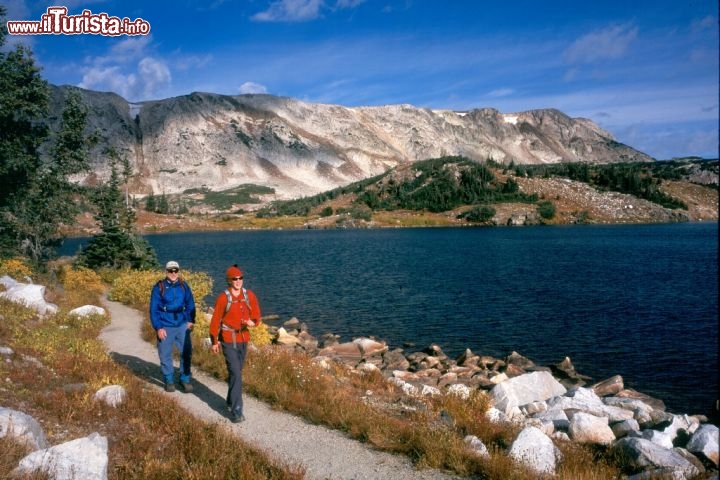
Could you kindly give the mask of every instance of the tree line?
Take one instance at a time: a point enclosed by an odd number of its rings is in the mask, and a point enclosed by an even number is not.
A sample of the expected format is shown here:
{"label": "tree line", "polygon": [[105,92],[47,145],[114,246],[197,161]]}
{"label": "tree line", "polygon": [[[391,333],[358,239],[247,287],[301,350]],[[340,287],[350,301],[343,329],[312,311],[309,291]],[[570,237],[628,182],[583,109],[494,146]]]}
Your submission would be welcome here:
{"label": "tree line", "polygon": [[594,164],[580,163],[568,163],[522,166],[515,167],[515,175],[528,175],[547,178],[552,177],[562,177],[587,183],[603,191],[614,191],[632,195],[653,202],[670,209],[687,209],[687,204],[661,191],[660,186],[663,180],[678,180],[683,178],[683,168],[688,164],[684,162],[658,162],[652,163],[634,162],[632,163]]}

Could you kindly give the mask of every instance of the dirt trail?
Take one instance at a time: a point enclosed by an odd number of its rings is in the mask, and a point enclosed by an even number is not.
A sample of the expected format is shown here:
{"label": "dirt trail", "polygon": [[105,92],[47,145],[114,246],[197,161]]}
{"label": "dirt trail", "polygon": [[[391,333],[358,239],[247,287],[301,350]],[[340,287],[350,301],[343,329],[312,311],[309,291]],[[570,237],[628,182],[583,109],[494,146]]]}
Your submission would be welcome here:
{"label": "dirt trail", "polygon": [[297,416],[273,410],[253,397],[244,396],[244,412],[247,420],[240,424],[233,424],[227,420],[225,409],[226,384],[193,369],[194,392],[186,394],[179,391],[166,394],[162,388],[157,352],[154,347],[140,338],[143,317],[141,313],[122,304],[105,299],[104,303],[111,317],[111,323],[101,332],[100,339],[105,342],[111,355],[120,363],[125,364],[164,394],[170,396],[191,413],[205,421],[226,426],[249,444],[261,449],[281,462],[292,465],[302,465],[306,470],[306,478],[314,480],[377,479],[399,479],[442,480],[456,478],[435,470],[416,470],[407,458],[375,451],[360,442],[350,439],[339,432],[320,426],[310,424]]}

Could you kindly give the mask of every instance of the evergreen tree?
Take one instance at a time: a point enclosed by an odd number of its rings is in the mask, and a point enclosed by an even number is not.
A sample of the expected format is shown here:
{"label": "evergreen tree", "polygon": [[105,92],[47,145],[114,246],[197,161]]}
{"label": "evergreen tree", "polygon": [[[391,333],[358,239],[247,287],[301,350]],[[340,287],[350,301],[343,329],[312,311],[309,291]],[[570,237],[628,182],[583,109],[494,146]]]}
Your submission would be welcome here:
{"label": "evergreen tree", "polygon": [[146,211],[151,212],[155,212],[156,206],[156,201],[154,196],[151,192],[146,199],[145,208]]}
{"label": "evergreen tree", "polygon": [[52,246],[60,241],[59,227],[63,224],[73,224],[79,212],[75,198],[79,193],[79,187],[68,180],[69,176],[88,170],[87,158],[93,139],[84,137],[87,111],[78,92],[72,90],[67,97],[59,129],[51,149],[50,156],[42,161],[32,177],[28,179],[25,195],[14,202],[15,221],[14,228],[19,238],[21,252],[36,262],[48,257],[52,252]]}
{"label": "evergreen tree", "polygon": [[[50,156],[41,156],[40,147],[48,137],[47,119],[49,99],[49,88],[47,82],[41,78],[31,51],[23,45],[17,45],[12,51],[0,53],[0,258],[21,254],[38,263],[52,253],[52,247],[60,238],[58,231],[61,224],[74,222],[76,210],[73,201],[74,188],[67,177],[85,170],[88,141],[83,137],[86,115],[78,95],[72,94],[68,96],[59,130],[50,149]],[[5,43],[5,8],[0,5],[0,47]]]}
{"label": "evergreen tree", "polygon": [[146,240],[134,233],[135,213],[131,206],[127,204],[120,186],[127,183],[130,173],[126,160],[121,160],[123,168],[122,182],[118,170],[118,159],[115,150],[109,152],[110,158],[111,174],[108,181],[96,189],[92,199],[97,208],[95,218],[101,229],[101,233],[95,236],[80,254],[77,261],[79,265],[94,269],[106,267],[116,269],[125,268],[148,269],[157,267],[158,263],[155,252]]}
{"label": "evergreen tree", "polygon": [[[17,224],[16,203],[28,193],[30,180],[41,164],[38,149],[47,135],[47,128],[39,121],[47,116],[48,102],[48,85],[40,76],[31,52],[22,45],[18,45],[12,51],[6,52],[0,51],[0,256],[11,256],[19,253],[19,244],[15,229]],[[0,4],[0,46],[5,44],[5,7]]]}
{"label": "evergreen tree", "polygon": [[164,192],[162,194],[157,202],[156,208],[156,212],[162,214],[168,214],[169,212],[169,203],[167,198]]}

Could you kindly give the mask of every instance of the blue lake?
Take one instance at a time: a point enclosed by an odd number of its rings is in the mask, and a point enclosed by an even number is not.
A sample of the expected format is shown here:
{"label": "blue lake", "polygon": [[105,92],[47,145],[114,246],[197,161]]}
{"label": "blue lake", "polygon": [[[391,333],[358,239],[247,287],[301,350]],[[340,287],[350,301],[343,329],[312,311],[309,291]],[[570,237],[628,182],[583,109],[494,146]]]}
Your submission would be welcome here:
{"label": "blue lake", "polygon": [[[447,228],[301,231],[251,231],[146,235],[161,261],[178,260],[183,268],[208,272],[214,279],[214,296],[224,288],[224,271],[234,262],[244,270],[246,286],[257,293],[264,315],[279,314],[278,324],[294,316],[307,323],[313,336],[336,332],[346,342],[357,336],[376,336],[395,348],[407,342],[417,345],[405,350],[416,351],[436,342],[452,358],[469,347],[474,353],[504,357],[514,350],[540,364],[556,363],[569,355],[578,371],[598,381],[619,373],[627,386],[664,400],[670,412],[715,415],[718,395],[718,226],[715,222],[653,225],[495,228]],[[63,253],[75,253],[79,240],[68,240]]]}

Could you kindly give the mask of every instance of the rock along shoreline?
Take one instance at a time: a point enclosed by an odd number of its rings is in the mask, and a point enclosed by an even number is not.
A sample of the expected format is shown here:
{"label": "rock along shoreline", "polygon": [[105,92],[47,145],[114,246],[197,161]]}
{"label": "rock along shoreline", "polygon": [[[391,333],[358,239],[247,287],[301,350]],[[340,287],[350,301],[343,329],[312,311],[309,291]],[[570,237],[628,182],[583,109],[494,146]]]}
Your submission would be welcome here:
{"label": "rock along shoreline", "polygon": [[[369,337],[356,338],[349,342],[340,343],[339,336],[329,333],[317,338],[310,334],[307,325],[294,317],[279,326],[268,326],[274,343],[310,356],[318,363],[337,362],[360,372],[378,371],[406,395],[413,397],[453,394],[467,397],[474,388],[487,391],[494,405],[487,414],[491,421],[522,426],[521,432],[507,453],[523,461],[541,473],[554,474],[559,453],[551,441],[604,445],[628,459],[636,474],[626,478],[638,480],[654,475],[679,479],[702,478],[718,478],[718,427],[706,415],[676,414],[667,412],[663,401],[627,387],[619,374],[592,384],[590,378],[576,371],[570,358],[548,365],[539,365],[515,351],[503,358],[475,354],[469,348],[456,358],[449,358],[436,343],[419,351],[407,352],[401,348],[390,348],[385,342]],[[466,443],[481,455],[487,455],[487,449],[477,437],[466,437]]]}

